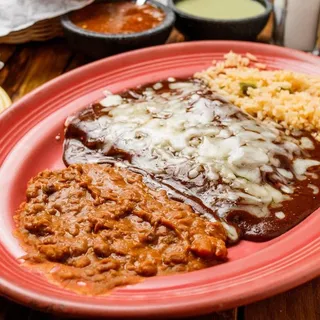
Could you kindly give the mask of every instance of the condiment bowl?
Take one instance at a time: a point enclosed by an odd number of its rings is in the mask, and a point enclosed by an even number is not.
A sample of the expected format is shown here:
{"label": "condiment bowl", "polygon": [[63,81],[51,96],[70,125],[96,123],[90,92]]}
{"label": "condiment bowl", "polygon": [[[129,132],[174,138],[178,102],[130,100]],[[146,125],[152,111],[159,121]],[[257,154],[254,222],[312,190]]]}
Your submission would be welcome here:
{"label": "condiment bowl", "polygon": [[266,25],[272,11],[272,3],[268,0],[253,0],[260,3],[265,7],[265,11],[258,15],[252,17],[240,19],[214,19],[204,18],[186,13],[177,8],[176,5],[180,0],[169,0],[169,6],[172,8],[176,15],[176,28],[186,36],[190,40],[207,40],[214,39],[237,40],[253,41]]}
{"label": "condiment bowl", "polygon": [[[165,17],[163,21],[156,27],[145,31],[127,34],[123,34],[101,33],[92,31],[79,27],[72,22],[70,18],[70,14],[66,14],[61,17],[61,21],[65,36],[71,48],[95,59],[101,58],[115,54],[139,48],[157,45],[165,43],[169,36],[175,21],[175,16],[172,10],[168,7],[158,2],[151,0],[147,0],[148,3],[164,11]],[[120,0],[101,0],[95,2],[116,2]]]}

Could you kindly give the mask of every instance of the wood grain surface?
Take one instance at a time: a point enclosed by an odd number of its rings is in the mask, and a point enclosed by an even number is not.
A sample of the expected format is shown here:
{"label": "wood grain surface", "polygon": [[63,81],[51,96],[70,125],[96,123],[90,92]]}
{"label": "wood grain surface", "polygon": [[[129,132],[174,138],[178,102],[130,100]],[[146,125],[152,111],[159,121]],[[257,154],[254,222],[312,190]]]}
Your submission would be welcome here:
{"label": "wood grain surface", "polygon": [[[63,39],[56,39],[48,42],[40,43],[32,43],[14,46],[6,45],[0,45],[0,60],[5,62],[5,66],[0,72],[0,84],[7,92],[14,102],[35,88],[59,75],[91,61],[89,59],[79,54],[75,54],[70,51]],[[320,279],[315,280],[290,291],[266,300],[235,309],[204,316],[189,318],[195,320],[301,320],[320,320]],[[68,318],[63,318],[51,314],[47,314],[21,306],[4,298],[0,298],[0,320],[64,320]],[[174,42],[183,41],[183,37],[179,33],[174,33],[168,42]],[[264,41],[269,40],[271,32],[270,26],[266,30],[269,34],[263,34],[260,39]]]}

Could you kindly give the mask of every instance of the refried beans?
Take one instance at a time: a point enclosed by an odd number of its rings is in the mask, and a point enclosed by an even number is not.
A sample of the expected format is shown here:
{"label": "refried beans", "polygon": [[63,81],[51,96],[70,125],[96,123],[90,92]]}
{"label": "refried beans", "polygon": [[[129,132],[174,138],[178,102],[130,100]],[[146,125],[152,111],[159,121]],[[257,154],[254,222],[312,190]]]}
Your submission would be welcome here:
{"label": "refried beans", "polygon": [[104,294],[114,287],[136,283],[147,277],[192,271],[212,266],[226,259],[227,251],[225,246],[226,234],[222,224],[205,219],[191,209],[188,205],[169,199],[164,190],[151,190],[142,180],[142,176],[125,169],[106,165],[90,164],[75,165],[59,171],[44,171],[40,173],[29,182],[26,193],[26,201],[20,207],[15,217],[17,225],[17,235],[28,253],[24,258],[27,265],[44,271],[51,281],[58,283],[69,289],[86,294]]}

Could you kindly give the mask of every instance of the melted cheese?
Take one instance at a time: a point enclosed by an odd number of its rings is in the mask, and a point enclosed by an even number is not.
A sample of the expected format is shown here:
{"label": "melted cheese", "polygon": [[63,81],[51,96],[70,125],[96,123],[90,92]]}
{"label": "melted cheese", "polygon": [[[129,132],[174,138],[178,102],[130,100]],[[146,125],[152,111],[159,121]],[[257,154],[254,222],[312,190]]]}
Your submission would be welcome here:
{"label": "melted cheese", "polygon": [[[303,158],[301,148],[313,149],[312,141],[307,138],[286,137],[273,123],[262,123],[242,112],[236,107],[226,102],[220,97],[213,95],[211,99],[202,95],[203,87],[199,84],[192,82],[174,82],[173,78],[169,86],[173,91],[161,93],[162,84],[158,83],[144,91],[139,99],[124,99],[117,95],[109,95],[100,102],[105,107],[115,106],[99,119],[100,126],[104,128],[104,137],[107,137],[104,148],[106,154],[112,145],[136,156],[132,159],[134,165],[154,174],[169,174],[178,180],[186,179],[192,181],[196,187],[200,177],[204,177],[212,184],[204,193],[202,199],[204,204],[215,209],[222,218],[232,210],[244,210],[257,217],[264,217],[270,214],[268,207],[289,199],[294,189],[288,186],[288,182],[298,175],[302,179],[309,167],[319,165],[320,162]],[[267,174],[279,180],[282,187],[276,189],[272,184],[266,183],[263,177]],[[293,172],[283,167],[281,156],[293,162]],[[233,226],[225,226],[230,238],[234,240],[237,233]],[[278,218],[282,220],[282,214],[277,214]]]}

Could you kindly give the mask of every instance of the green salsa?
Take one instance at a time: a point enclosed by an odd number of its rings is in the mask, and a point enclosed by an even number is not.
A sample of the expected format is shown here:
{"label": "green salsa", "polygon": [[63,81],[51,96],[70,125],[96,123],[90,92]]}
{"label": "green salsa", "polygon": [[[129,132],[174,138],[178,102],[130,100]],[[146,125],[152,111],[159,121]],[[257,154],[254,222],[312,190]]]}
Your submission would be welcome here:
{"label": "green salsa", "polygon": [[186,13],[205,18],[218,19],[239,19],[251,17],[261,14],[265,11],[265,7],[260,3],[256,1],[252,0],[183,0],[176,3],[176,7],[182,11]]}

